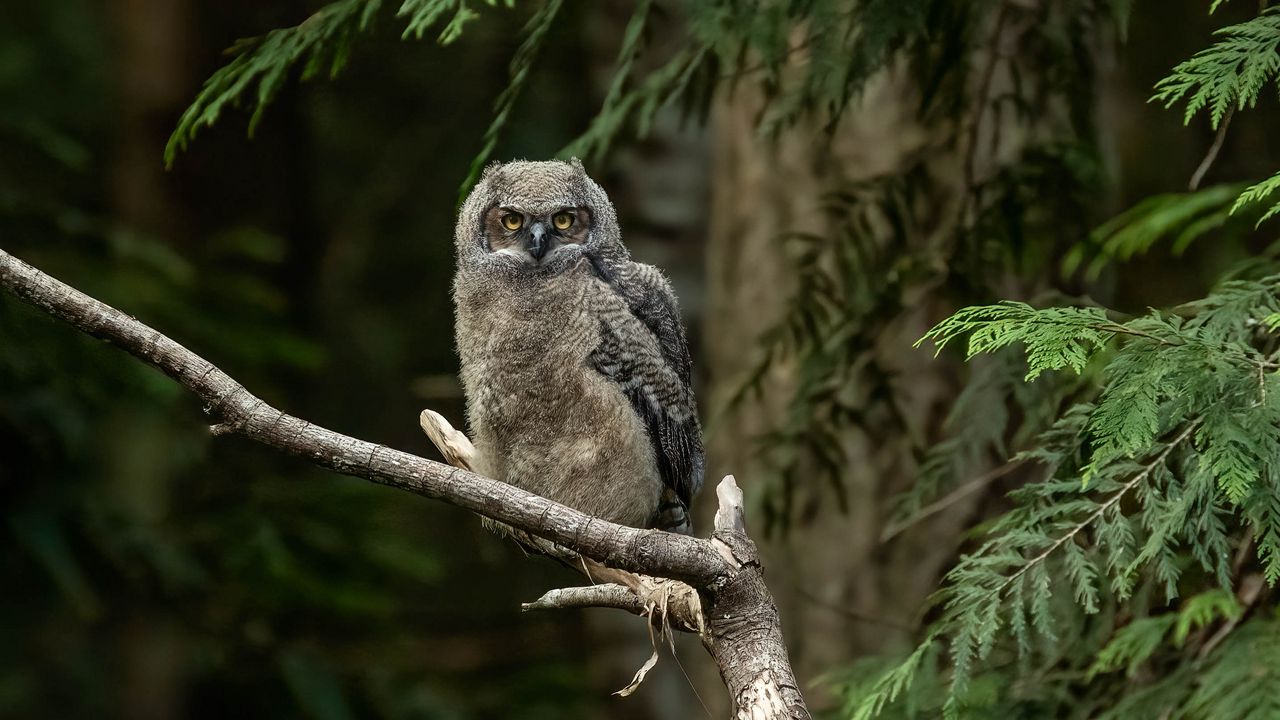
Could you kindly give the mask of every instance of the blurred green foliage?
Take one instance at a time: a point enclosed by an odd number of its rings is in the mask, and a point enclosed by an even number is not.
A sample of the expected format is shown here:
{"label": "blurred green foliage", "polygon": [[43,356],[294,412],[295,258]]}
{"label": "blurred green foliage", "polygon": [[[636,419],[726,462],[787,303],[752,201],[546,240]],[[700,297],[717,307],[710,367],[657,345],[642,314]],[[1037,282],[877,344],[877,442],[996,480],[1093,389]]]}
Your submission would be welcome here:
{"label": "blurred green foliage", "polygon": [[[762,140],[819,127],[830,142],[878,72],[899,60],[924,143],[895,167],[863,181],[835,183],[819,203],[829,231],[780,237],[798,285],[755,378],[786,364],[798,380],[764,445],[777,472],[763,506],[779,528],[851,504],[845,445],[852,432],[901,455],[917,482],[895,502],[894,523],[904,528],[983,468],[1039,441],[1078,455],[1071,403],[1095,397],[1102,385],[1091,357],[1126,325],[1094,309],[1044,311],[1013,303],[960,314],[949,332],[977,331],[979,350],[1027,342],[1030,358],[1004,354],[975,364],[938,434],[901,414],[898,377],[876,355],[882,337],[921,307],[1084,292],[1129,310],[1161,297],[1190,301],[1232,263],[1274,266],[1272,255],[1253,256],[1255,225],[1275,213],[1280,177],[1262,152],[1217,173],[1240,181],[1173,193],[1167,147],[1191,146],[1144,117],[1145,154],[1135,161],[1100,133],[1102,43],[1163,32],[1158,21],[1129,22],[1130,0],[1035,3],[910,0],[620,3],[617,43],[604,58],[587,4],[443,0],[228,3],[161,2],[170,14],[62,0],[28,7],[0,27],[0,215],[5,248],[186,342],[281,407],[355,435],[425,452],[413,418],[424,403],[458,416],[448,290],[455,186],[491,156],[578,153],[597,160],[627,136],[646,136],[671,104],[704,118],[716,93],[753,82],[764,102],[753,120]],[[18,590],[0,599],[0,707],[24,717],[70,716],[573,717],[593,711],[581,655],[571,654],[572,618],[514,618],[529,570],[459,514],[208,435],[192,402],[162,377],[9,301],[0,304],[0,469],[6,576]],[[1092,711],[1078,697],[1114,699],[1113,713],[1178,688],[1193,710],[1245,688],[1277,625],[1256,617],[1222,645],[1251,655],[1214,665],[1197,688],[1181,645],[1190,629],[1237,617],[1195,594],[1182,611],[1111,633],[1132,615],[1160,609],[1151,586],[1177,589],[1172,554],[1134,590],[1104,596],[1087,559],[1065,546],[1077,597],[1051,596],[1047,565],[1033,555],[1078,513],[1094,521],[1076,477],[1022,489],[1048,507],[1024,526],[989,525],[1011,544],[961,561],[946,592],[959,599],[902,665],[871,660],[836,675],[847,713],[917,715],[946,706],[953,713]],[[1261,11],[1173,70],[1156,99],[1209,109],[1213,129],[1255,104],[1276,73],[1276,11]],[[999,599],[1030,555],[1028,614],[1007,620],[1023,663],[1030,630],[1081,640],[1059,656],[1045,651],[1038,684],[996,662]],[[1101,675],[1147,662],[1158,650],[1178,666],[1142,688]],[[1129,453],[1155,442],[1162,417],[1154,405],[1118,418],[1143,425]],[[1254,378],[1236,371],[1231,381],[1201,405],[1228,408]],[[1226,529],[1216,526],[1199,562],[1225,567]],[[599,107],[584,87],[591,62],[611,67]],[[1060,366],[1083,372],[1066,382],[1025,385],[1020,380]],[[1112,154],[1131,164],[1123,193],[1108,187]],[[1092,478],[1117,501],[1137,483],[1118,476]],[[1255,492],[1247,461],[1232,461],[1235,493]],[[1105,194],[1134,202],[1108,223]],[[1258,318],[1240,311],[1231,326],[1256,328]],[[1258,544],[1274,556],[1274,533]],[[158,176],[162,154],[174,173]]]}
{"label": "blurred green foliage", "polygon": [[[502,718],[580,717],[590,706],[583,660],[563,638],[577,633],[576,618],[520,618],[517,603],[541,592],[550,568],[513,557],[469,517],[409,496],[320,472],[234,440],[211,440],[198,405],[163,375],[22,305],[0,299],[0,566],[0,717],[113,717]],[[179,16],[130,17],[128,6],[61,0],[0,10],[0,240],[6,250],[172,335],[272,401],[335,428],[427,453],[416,426],[417,409],[428,402],[458,417],[458,397],[415,397],[415,380],[452,372],[451,235],[454,193],[476,148],[444,138],[470,136],[504,82],[510,42],[492,42],[520,27],[516,14],[448,50],[389,41],[365,48],[373,60],[333,85],[305,95],[287,85],[249,143],[240,128],[211,131],[165,175],[161,151],[169,130],[229,42],[305,16],[303,3],[172,3]],[[143,63],[175,63],[181,87],[156,108],[133,61],[150,23],[175,49]],[[549,152],[563,120],[546,111],[547,120],[512,138],[530,152]],[[145,162],[132,164],[125,148],[136,136],[145,139]],[[142,212],[123,194],[144,187]],[[430,72],[448,59],[452,73]]]}

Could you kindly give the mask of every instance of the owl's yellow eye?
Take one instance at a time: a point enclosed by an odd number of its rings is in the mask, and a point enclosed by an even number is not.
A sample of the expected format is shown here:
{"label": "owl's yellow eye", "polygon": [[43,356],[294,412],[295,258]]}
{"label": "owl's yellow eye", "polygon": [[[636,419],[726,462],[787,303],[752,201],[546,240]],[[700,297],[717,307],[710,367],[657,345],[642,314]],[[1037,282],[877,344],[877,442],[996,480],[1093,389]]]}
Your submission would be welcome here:
{"label": "owl's yellow eye", "polygon": [[505,228],[511,231],[519,230],[522,226],[524,222],[523,216],[518,213],[508,213],[502,216],[502,222]]}
{"label": "owl's yellow eye", "polygon": [[566,230],[572,226],[574,222],[574,217],[571,213],[562,211],[554,215],[552,219],[554,227],[558,230]]}

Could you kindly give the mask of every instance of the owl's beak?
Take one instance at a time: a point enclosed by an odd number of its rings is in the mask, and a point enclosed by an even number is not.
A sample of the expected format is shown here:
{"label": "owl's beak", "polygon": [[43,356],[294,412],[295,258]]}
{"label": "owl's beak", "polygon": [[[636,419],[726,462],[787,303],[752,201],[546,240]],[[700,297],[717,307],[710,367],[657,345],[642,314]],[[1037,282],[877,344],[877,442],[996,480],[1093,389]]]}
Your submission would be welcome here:
{"label": "owl's beak", "polygon": [[526,248],[528,252],[535,260],[540,262],[542,258],[546,255],[551,243],[551,238],[548,237],[546,228],[544,224],[540,222],[536,222],[530,226],[526,242]]}

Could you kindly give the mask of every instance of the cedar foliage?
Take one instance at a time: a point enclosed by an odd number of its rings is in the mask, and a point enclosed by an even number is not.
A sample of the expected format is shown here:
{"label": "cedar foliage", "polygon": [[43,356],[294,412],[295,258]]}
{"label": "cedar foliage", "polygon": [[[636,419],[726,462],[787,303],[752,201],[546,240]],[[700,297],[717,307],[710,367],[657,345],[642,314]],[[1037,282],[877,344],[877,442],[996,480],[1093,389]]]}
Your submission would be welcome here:
{"label": "cedar foliage", "polygon": [[[1095,397],[1067,411],[1023,457],[1044,467],[1044,478],[1012,493],[1016,508],[990,524],[984,541],[949,573],[936,599],[942,615],[932,627],[926,646],[945,641],[952,662],[944,706],[954,716],[986,702],[969,695],[974,674],[1007,656],[1042,670],[1064,663],[1064,651],[1079,668],[1095,714],[1143,687],[1135,682],[1111,689],[1100,677],[1126,666],[1130,674],[1160,651],[1162,663],[1200,662],[1183,650],[1192,628],[1239,621],[1241,609],[1232,590],[1240,571],[1242,543],[1252,542],[1267,584],[1280,579],[1280,517],[1275,513],[1280,463],[1274,440],[1280,421],[1274,324],[1279,276],[1227,282],[1207,298],[1167,311],[1115,323],[1100,308],[1035,308],[1013,303],[964,309],[938,325],[926,337],[940,346],[967,334],[969,356],[1024,344],[1030,376],[1099,363],[1103,380]],[[901,692],[901,674],[888,676],[865,693],[858,708],[864,716]],[[1081,649],[1105,641],[1112,626],[1115,634],[1091,657]],[[999,699],[1015,707],[1024,689]],[[1217,706],[1201,718],[1233,716]],[[1204,661],[1231,662],[1218,651]],[[1207,647],[1206,636],[1194,639],[1195,650]],[[1180,608],[1178,600],[1198,590]]]}
{"label": "cedar foliage", "polygon": [[[1011,493],[1014,508],[983,528],[982,542],[950,571],[935,599],[938,616],[911,657],[878,671],[856,670],[842,680],[851,716],[926,716],[940,708],[948,718],[1014,713],[1059,717],[1263,718],[1277,716],[1275,656],[1280,623],[1267,597],[1280,575],[1280,461],[1275,438],[1280,429],[1277,264],[1268,252],[1241,266],[1204,299],[1124,320],[1098,307],[1034,307],[1016,302],[968,307],[943,320],[923,337],[939,349],[967,337],[967,358],[1020,346],[1030,380],[1059,371],[1087,374],[1094,390],[1067,410],[1016,459],[1039,464],[1044,477]],[[1159,81],[1154,101],[1186,104],[1185,121],[1207,107],[1216,129],[1228,113],[1253,107],[1280,69],[1280,14],[1264,9],[1255,19],[1217,31],[1221,39]],[[1236,212],[1254,208],[1260,224],[1280,211],[1265,204],[1277,187],[1275,177],[1248,188],[1226,187],[1153,198],[1097,230],[1090,238],[1106,260],[1124,259],[1177,232],[1176,247],[1222,225]]]}
{"label": "cedar foliage", "polygon": [[[933,138],[918,162],[900,172],[831,188],[824,207],[836,227],[837,239],[790,234],[795,274],[805,279],[782,324],[768,336],[758,372],[744,384],[740,401],[751,402],[768,367],[793,359],[799,364],[800,382],[784,422],[760,442],[774,471],[764,500],[770,528],[786,529],[800,513],[830,497],[845,507],[841,433],[854,428],[878,444],[895,444],[919,434],[899,412],[889,370],[877,362],[856,362],[911,305],[912,294],[942,282],[956,305],[972,299],[1001,273],[1016,267],[1043,268],[1052,256],[1087,232],[1089,190],[1099,184],[1100,161],[1091,139],[1093,57],[1089,42],[1125,16],[1127,0],[1069,0],[1036,6],[927,0],[816,0],[804,3],[638,2],[621,40],[613,77],[596,117],[560,153],[595,160],[606,154],[619,137],[645,137],[660,112],[671,107],[701,118],[714,92],[750,82],[764,91],[758,124],[765,139],[802,124],[834,135],[874,74],[900,59],[921,87],[919,121]],[[406,1],[390,19],[381,0],[338,0],[300,24],[233,47],[234,60],[211,78],[175,131],[169,146],[170,162],[198,128],[238,101],[254,104],[250,129],[293,66],[301,63],[303,80],[342,69],[352,51],[352,38],[396,18],[418,28],[444,19],[451,0]],[[495,112],[461,193],[465,193],[488,161],[561,2],[522,4],[531,17],[510,65],[510,85],[495,101]],[[906,457],[924,456],[931,478],[901,503],[902,517],[927,499],[926,488],[943,488],[998,454],[1005,426],[987,425],[962,454],[934,451],[915,439],[902,449]],[[988,173],[977,173],[975,128],[985,118],[1006,118],[1033,141]],[[961,408],[986,417],[1003,405],[1007,384],[974,385]],[[1050,419],[1039,387],[1019,394],[1023,411]],[[957,205],[957,216],[918,221],[921,204]],[[1003,38],[1013,52],[972,61],[975,49]],[[1007,95],[980,80],[997,69],[1016,79]],[[967,169],[964,187],[954,188],[947,176],[957,153]],[[974,428],[958,416],[953,427]]]}
{"label": "cedar foliage", "polygon": [[[201,128],[213,125],[228,107],[247,101],[254,108],[249,120],[250,136],[271,102],[283,87],[293,66],[302,63],[301,79],[308,80],[323,73],[332,78],[339,74],[348,62],[356,37],[371,30],[373,22],[383,7],[383,0],[339,0],[323,7],[297,26],[273,30],[263,36],[240,40],[226,51],[235,58],[210,77],[190,106],[182,115],[165,149],[165,163],[171,166]],[[437,41],[446,46],[457,40],[467,24],[480,16],[467,0],[404,0],[395,16],[404,23],[403,38],[421,39],[428,30],[447,19]],[[498,0],[483,0],[488,5],[495,5]],[[510,7],[514,0],[505,0],[505,6]]]}
{"label": "cedar foliage", "polygon": [[[1012,509],[979,527],[977,542],[946,575],[922,641],[903,659],[872,659],[831,675],[849,717],[1121,717],[1262,718],[1280,715],[1280,622],[1267,596],[1280,575],[1280,375],[1280,265],[1270,250],[1235,269],[1204,299],[1131,317],[1093,306],[1010,302],[966,306],[924,336],[941,351],[964,338],[974,367],[941,442],[907,447],[919,470],[916,484],[897,503],[898,525],[997,457],[1038,468],[1038,478],[1011,493]],[[920,91],[919,122],[939,139],[932,151],[957,153],[965,175],[960,186],[943,187],[942,172],[927,156],[893,174],[832,189],[824,205],[837,229],[834,237],[788,236],[799,289],[782,323],[764,339],[764,359],[738,398],[748,403],[768,368],[785,360],[796,364],[799,382],[785,419],[763,445],[781,450],[767,504],[773,524],[785,528],[801,503],[827,492],[842,500],[840,433],[855,428],[873,440],[913,435],[905,420],[894,419],[894,388],[867,349],[905,311],[913,290],[933,286],[952,307],[992,296],[997,280],[1015,271],[1034,278],[1021,288],[1024,297],[1053,298],[1051,278],[1057,271],[1091,277],[1167,241],[1175,253],[1205,236],[1236,243],[1280,212],[1280,176],[1151,197],[1106,223],[1091,212],[1101,166],[1092,120],[1094,43],[1125,35],[1129,2],[971,3],[919,0],[667,3],[643,0],[622,37],[613,81],[595,119],[564,152],[599,158],[622,136],[644,136],[659,111],[677,102],[697,116],[715,89],[757,83],[767,98],[757,122],[764,137],[813,121],[834,133],[873,75],[891,64],[909,69]],[[299,26],[236,47],[237,57],[211,80],[174,133],[169,159],[224,107],[256,92],[255,117],[270,101],[291,64],[304,63],[304,78],[346,63],[352,36],[372,25],[380,0],[339,0]],[[1185,123],[1206,111],[1215,130],[1274,91],[1280,68],[1280,9],[1262,8],[1254,18],[1221,28],[1211,46],[1177,66],[1155,86],[1154,102],[1184,106]],[[486,162],[561,2],[537,3],[475,166]],[[399,10],[415,37],[453,11],[440,41],[453,42],[474,14],[464,2],[407,0]],[[1025,142],[976,173],[977,131],[986,115],[999,114]],[[647,51],[650,29],[673,14],[683,35],[677,49],[657,57]],[[998,67],[1013,79],[1009,93],[993,97],[988,79]],[[921,221],[920,207],[940,201],[958,212]],[[806,468],[825,468],[826,490],[803,480]],[[982,54],[997,43],[1009,52]]]}

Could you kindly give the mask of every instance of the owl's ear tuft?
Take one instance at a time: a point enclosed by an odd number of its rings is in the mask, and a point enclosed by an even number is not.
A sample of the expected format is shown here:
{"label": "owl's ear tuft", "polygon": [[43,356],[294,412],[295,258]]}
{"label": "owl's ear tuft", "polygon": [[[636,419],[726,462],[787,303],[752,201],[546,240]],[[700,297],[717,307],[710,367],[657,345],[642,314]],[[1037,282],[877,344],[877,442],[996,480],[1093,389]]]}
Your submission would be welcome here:
{"label": "owl's ear tuft", "polygon": [[580,173],[585,174],[585,169],[582,162],[578,157],[574,156],[567,160],[567,164],[568,164]]}
{"label": "owl's ear tuft", "polygon": [[485,167],[481,176],[481,180],[487,180],[493,175],[502,167],[503,163],[498,160],[491,160]]}

